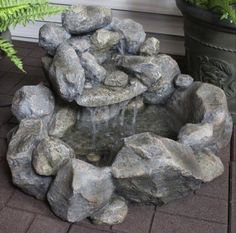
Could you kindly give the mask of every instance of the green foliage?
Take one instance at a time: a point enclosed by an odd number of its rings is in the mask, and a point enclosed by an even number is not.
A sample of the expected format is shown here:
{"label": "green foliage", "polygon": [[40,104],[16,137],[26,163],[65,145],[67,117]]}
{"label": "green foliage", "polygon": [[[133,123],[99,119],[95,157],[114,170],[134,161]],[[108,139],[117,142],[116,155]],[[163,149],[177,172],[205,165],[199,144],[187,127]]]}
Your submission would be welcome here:
{"label": "green foliage", "polygon": [[189,3],[203,8],[209,10],[213,11],[217,13],[221,14],[221,19],[225,19],[230,21],[232,23],[236,24],[236,7],[235,9],[236,0],[184,0]]}
{"label": "green foliage", "polygon": [[7,57],[9,57],[14,64],[22,71],[25,72],[23,68],[23,65],[21,59],[18,58],[16,54],[16,52],[12,44],[0,37],[0,46],[1,50],[5,53]]}
{"label": "green foliage", "polygon": [[[4,32],[11,26],[15,26],[18,24],[22,24],[25,26],[29,21],[33,22],[37,19],[43,19],[44,16],[56,14],[65,10],[65,8],[58,6],[53,5],[49,5],[48,0],[0,0],[0,32]],[[0,50],[4,51],[9,58],[14,62],[19,69],[23,70],[22,63],[20,59],[16,57],[16,52],[12,46],[1,38],[0,39]]]}

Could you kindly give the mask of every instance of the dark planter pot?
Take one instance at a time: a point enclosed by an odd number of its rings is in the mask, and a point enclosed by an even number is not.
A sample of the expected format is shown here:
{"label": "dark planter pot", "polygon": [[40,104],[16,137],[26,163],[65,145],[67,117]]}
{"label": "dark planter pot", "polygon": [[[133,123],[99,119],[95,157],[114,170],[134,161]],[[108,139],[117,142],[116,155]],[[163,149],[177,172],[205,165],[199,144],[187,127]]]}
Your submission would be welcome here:
{"label": "dark planter pot", "polygon": [[185,44],[187,63],[188,72],[197,80],[214,84],[222,88],[225,92],[227,96],[229,108],[236,124],[236,26],[227,21],[221,21],[219,15],[188,4],[183,0],[176,0],[178,8],[180,9],[184,17]]}

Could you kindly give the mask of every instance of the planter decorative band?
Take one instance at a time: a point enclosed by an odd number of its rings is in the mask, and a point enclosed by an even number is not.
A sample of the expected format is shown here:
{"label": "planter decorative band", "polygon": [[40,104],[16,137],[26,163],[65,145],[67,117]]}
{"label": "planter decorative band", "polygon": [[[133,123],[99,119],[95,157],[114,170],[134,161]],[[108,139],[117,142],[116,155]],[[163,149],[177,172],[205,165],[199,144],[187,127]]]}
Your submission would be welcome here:
{"label": "planter decorative band", "polygon": [[176,0],[178,8],[180,9],[184,17],[185,44],[188,72],[197,80],[210,83],[221,87],[225,92],[227,96],[229,108],[235,121],[236,123],[236,26],[226,21],[221,21],[219,15],[188,4],[183,0]]}

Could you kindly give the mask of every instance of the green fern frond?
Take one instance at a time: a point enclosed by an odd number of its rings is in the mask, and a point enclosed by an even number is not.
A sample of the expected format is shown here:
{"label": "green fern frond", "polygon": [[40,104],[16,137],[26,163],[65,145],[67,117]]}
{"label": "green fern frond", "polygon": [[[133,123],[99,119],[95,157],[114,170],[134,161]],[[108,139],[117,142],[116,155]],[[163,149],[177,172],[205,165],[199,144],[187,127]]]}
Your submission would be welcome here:
{"label": "green fern frond", "polygon": [[1,37],[0,38],[0,48],[6,55],[21,71],[25,72],[23,68],[23,64],[20,58],[18,58],[16,54],[16,50],[14,48],[12,44],[5,40]]}
{"label": "green fern frond", "polygon": [[23,24],[25,26],[28,22],[32,21],[33,22],[37,19],[43,19],[44,16],[47,15],[49,16],[63,11],[66,8],[58,6],[53,6],[46,3],[40,4],[36,3],[34,4],[28,4],[19,6],[14,6],[6,8],[6,7],[2,9],[0,7],[0,31],[4,31],[11,26],[16,26],[19,22],[19,24]]}

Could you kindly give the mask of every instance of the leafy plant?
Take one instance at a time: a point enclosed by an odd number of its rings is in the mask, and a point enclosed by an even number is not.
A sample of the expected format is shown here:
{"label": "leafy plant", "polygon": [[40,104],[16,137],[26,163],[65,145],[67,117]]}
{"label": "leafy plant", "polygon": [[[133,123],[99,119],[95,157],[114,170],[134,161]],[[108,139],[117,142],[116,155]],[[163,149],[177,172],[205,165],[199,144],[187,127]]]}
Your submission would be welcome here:
{"label": "leafy plant", "polygon": [[[63,11],[65,8],[58,6],[54,6],[49,4],[47,0],[0,0],[0,33],[5,31],[11,26],[15,26],[18,24],[23,24],[24,26],[29,22],[35,22],[36,19],[43,19],[43,16],[56,14]],[[0,35],[0,50],[2,50],[20,70],[24,71],[23,66],[21,59],[17,57],[16,52],[12,44],[4,39]]]}
{"label": "leafy plant", "polygon": [[220,14],[221,15],[221,19],[226,19],[230,21],[232,23],[236,24],[236,10],[235,6],[236,4],[236,0],[184,0],[189,3],[203,8]]}

